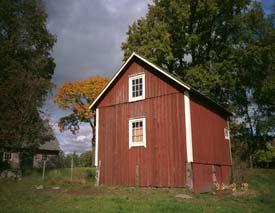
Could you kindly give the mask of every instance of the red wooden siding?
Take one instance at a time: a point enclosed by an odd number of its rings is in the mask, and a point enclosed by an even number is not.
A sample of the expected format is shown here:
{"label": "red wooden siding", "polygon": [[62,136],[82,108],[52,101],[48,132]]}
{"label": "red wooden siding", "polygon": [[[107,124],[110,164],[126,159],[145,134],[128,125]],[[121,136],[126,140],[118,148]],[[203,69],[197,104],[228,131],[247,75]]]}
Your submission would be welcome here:
{"label": "red wooden siding", "polygon": [[[121,78],[115,84],[99,105],[99,161],[101,161],[100,178],[100,183],[107,185],[127,185],[132,186],[136,185],[143,186],[174,187],[183,187],[185,184],[185,169],[186,157],[184,113],[184,101],[183,94],[154,74],[152,70],[137,63],[132,63]],[[128,120],[135,117],[146,117],[146,148],[142,147],[133,147],[129,150],[128,131]],[[128,103],[128,76],[140,72],[145,72],[145,77],[146,99],[138,102]],[[137,169],[139,175],[136,174]]]}
{"label": "red wooden siding", "polygon": [[227,120],[222,116],[210,108],[205,106],[197,100],[192,97],[190,102],[191,108],[192,137],[193,147],[193,161],[194,190],[200,192],[204,191],[208,191],[211,189],[212,177],[212,165],[216,165],[216,174],[217,182],[228,184],[231,168],[231,161],[229,141],[225,139],[224,130],[227,126]]}
{"label": "red wooden siding", "polygon": [[194,163],[193,166],[193,177],[194,191],[197,192],[206,192],[211,190],[211,187],[213,187],[212,182],[212,165]]}
{"label": "red wooden siding", "polygon": [[128,103],[128,77],[131,75],[139,73],[144,73],[146,74],[145,79],[145,88],[146,92],[145,97],[146,99],[150,98],[154,98],[160,96],[174,93],[178,93],[179,91],[169,84],[164,81],[159,78],[161,77],[154,74],[153,73],[154,71],[147,66],[146,65],[138,64],[134,62],[129,66],[127,70],[123,75],[113,86],[106,96],[105,96],[99,104],[99,107],[108,106],[125,103]]}
{"label": "red wooden siding", "polygon": [[213,181],[213,172],[216,176],[216,182],[220,184],[223,183],[227,185],[230,183],[230,180],[231,166],[217,165],[213,165],[215,169],[214,173],[213,170],[212,165],[208,164],[204,164],[194,163],[193,166],[193,175],[194,191],[197,192],[207,192],[212,190],[214,186]]}

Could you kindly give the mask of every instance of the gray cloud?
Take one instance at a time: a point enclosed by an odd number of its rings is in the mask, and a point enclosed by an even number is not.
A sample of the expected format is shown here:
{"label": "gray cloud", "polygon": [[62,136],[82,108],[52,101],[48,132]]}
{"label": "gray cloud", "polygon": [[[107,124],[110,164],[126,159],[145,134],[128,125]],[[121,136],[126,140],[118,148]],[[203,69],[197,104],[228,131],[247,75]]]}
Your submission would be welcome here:
{"label": "gray cloud", "polygon": [[122,57],[122,52],[120,49],[121,44],[125,37],[129,25],[135,20],[146,14],[148,0],[136,0],[138,1],[124,0],[115,1],[111,0],[58,0],[46,0],[46,9],[48,13],[48,29],[57,36],[57,42],[54,48],[53,55],[57,65],[53,79],[55,83],[60,83],[66,81],[72,81],[80,79],[84,79],[90,76],[97,74],[111,76],[120,65]]}
{"label": "gray cloud", "polygon": [[[146,14],[148,4],[150,0],[61,0],[45,0],[45,4],[48,17],[47,26],[50,32],[56,35],[57,41],[53,51],[53,56],[55,59],[56,67],[53,82],[58,85],[65,81],[73,81],[83,79],[97,74],[104,75],[111,77],[121,64],[122,57],[121,44],[125,39],[128,26],[135,20]],[[67,113],[59,110],[53,102],[53,98],[49,98],[44,107],[49,115],[50,119],[54,126],[54,131],[62,149],[66,154],[74,152],[81,153],[88,150],[91,150],[90,139],[92,135],[90,127],[85,124],[81,125],[80,132],[78,135],[73,135],[69,132],[60,133],[56,123],[60,117]]]}
{"label": "gray cloud", "polygon": [[91,144],[92,133],[91,128],[88,124],[82,124],[80,128],[79,134],[73,135],[71,132],[67,131],[60,133],[57,123],[52,122],[51,125],[53,128],[55,134],[59,143],[60,148],[62,149],[65,154],[67,154],[75,152],[79,154],[92,149]]}

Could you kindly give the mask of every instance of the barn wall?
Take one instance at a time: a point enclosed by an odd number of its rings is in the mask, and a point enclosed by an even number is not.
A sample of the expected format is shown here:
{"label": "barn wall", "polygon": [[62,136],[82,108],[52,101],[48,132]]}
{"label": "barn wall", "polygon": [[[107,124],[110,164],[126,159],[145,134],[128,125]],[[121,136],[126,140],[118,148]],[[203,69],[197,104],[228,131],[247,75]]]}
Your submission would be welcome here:
{"label": "barn wall", "polygon": [[[194,98],[191,98],[190,104],[191,106],[192,139],[193,147],[193,168],[194,186],[194,190],[198,192],[207,191],[211,190],[213,179],[212,174],[215,173],[216,178],[217,182],[228,184],[231,170],[231,165],[230,146],[229,141],[225,139],[224,130],[227,126],[227,121],[225,117],[221,116],[221,114],[216,112]],[[215,169],[212,169],[213,164]]]}
{"label": "barn wall", "polygon": [[[147,68],[143,68],[140,64],[133,63],[122,77],[116,83],[112,89],[101,102],[99,106],[99,147],[100,175],[100,184],[111,185],[127,185],[132,186],[136,185],[143,186],[176,187],[183,187],[185,184],[185,169],[186,157],[185,136],[184,113],[184,104],[183,95],[167,83],[161,80]],[[142,147],[133,147],[129,149],[128,134],[128,119],[142,116],[146,117],[146,148]],[[128,76],[140,72],[145,72],[146,90],[146,99],[141,101],[128,103]]]}

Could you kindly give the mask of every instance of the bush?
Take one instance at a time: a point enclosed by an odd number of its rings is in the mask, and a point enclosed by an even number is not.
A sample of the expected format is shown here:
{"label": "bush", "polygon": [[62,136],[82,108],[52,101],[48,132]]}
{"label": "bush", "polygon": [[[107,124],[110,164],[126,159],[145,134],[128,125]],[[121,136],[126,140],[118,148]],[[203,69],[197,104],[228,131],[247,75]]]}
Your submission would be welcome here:
{"label": "bush", "polygon": [[268,144],[266,148],[267,149],[263,149],[259,150],[256,152],[254,157],[256,166],[259,167],[271,168],[275,166],[275,147],[274,147],[270,144]]}
{"label": "bush", "polygon": [[95,179],[95,174],[94,170],[90,169],[86,169],[84,172],[84,178],[87,179]]}

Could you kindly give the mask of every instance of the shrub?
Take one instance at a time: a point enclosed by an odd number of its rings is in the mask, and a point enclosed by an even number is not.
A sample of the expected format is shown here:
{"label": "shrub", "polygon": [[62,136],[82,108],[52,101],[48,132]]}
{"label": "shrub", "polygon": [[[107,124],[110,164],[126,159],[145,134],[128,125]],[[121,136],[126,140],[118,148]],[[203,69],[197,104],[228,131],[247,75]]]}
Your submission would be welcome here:
{"label": "shrub", "polygon": [[84,171],[84,178],[89,179],[95,179],[95,174],[94,170],[90,169],[88,169]]}

